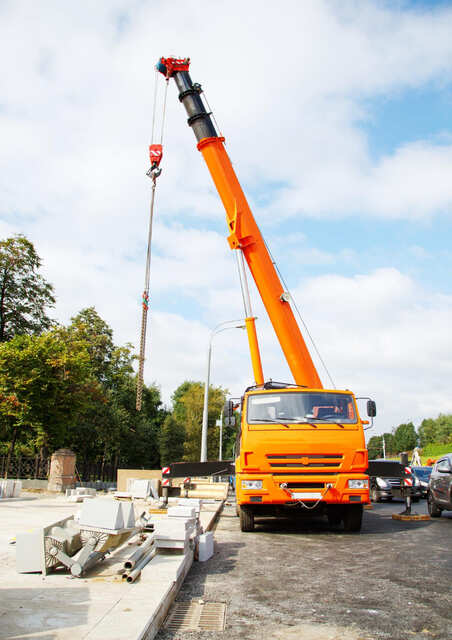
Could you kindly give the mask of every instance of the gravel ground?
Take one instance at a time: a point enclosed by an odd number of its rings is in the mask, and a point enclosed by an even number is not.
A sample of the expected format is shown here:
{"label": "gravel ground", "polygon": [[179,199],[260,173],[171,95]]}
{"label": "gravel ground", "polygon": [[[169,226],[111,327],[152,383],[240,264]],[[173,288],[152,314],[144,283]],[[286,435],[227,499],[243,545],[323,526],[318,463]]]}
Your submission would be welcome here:
{"label": "gravel ground", "polygon": [[[160,631],[157,640],[221,639],[328,640],[418,640],[423,639],[452,640],[452,512],[443,513],[441,518],[423,522],[400,522],[392,519],[391,514],[401,512],[405,506],[401,502],[374,505],[374,509],[365,511],[363,528],[360,534],[346,534],[340,529],[331,532],[323,519],[302,520],[297,522],[268,519],[259,520],[254,533],[241,533],[234,505],[226,506],[215,531],[215,555],[207,562],[194,564],[178,596],[177,601],[200,599],[207,601],[227,603],[226,632]],[[426,513],[425,500],[412,508],[419,513]]]}

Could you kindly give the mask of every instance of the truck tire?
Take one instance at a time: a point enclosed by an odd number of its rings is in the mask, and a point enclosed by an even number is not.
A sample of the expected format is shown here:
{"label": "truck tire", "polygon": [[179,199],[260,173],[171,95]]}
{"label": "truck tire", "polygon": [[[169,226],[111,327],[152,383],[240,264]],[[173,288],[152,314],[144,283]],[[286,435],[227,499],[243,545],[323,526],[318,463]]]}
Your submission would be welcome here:
{"label": "truck tire", "polygon": [[240,528],[242,532],[252,532],[254,529],[254,515],[252,511],[248,508],[240,505]]}
{"label": "truck tire", "polygon": [[327,513],[328,523],[330,528],[333,528],[341,524],[343,517],[342,508],[338,509],[333,505],[328,508]]}
{"label": "truck tire", "polygon": [[358,532],[361,530],[363,513],[363,505],[348,505],[344,507],[344,514],[343,518],[344,524],[344,530],[348,532]]}
{"label": "truck tire", "polygon": [[427,499],[427,503],[429,515],[432,517],[440,517],[442,511],[436,504],[431,493],[432,492],[428,492]]}

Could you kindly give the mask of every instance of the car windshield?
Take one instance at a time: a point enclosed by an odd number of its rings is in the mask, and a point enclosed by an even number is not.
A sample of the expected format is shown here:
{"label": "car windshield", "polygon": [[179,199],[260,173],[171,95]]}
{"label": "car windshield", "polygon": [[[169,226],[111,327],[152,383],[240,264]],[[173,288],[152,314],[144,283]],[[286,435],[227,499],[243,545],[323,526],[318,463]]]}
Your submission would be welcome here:
{"label": "car windshield", "polygon": [[284,393],[269,393],[249,395],[248,400],[247,421],[252,424],[269,422],[282,423],[325,423],[348,424],[356,423],[356,414],[352,395],[340,393],[320,392],[286,392]]}
{"label": "car windshield", "polygon": [[432,470],[431,466],[428,468],[413,468],[413,470],[416,476],[421,480],[428,481],[430,477]]}

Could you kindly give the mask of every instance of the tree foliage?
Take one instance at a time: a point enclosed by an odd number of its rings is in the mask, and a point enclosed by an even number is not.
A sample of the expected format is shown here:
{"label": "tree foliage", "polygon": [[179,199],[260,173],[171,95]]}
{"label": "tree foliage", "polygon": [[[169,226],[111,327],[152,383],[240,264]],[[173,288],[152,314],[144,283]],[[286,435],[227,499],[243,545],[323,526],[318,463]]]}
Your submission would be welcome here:
{"label": "tree foliage", "polygon": [[[184,455],[184,461],[200,461],[201,439],[204,392],[204,384],[196,381],[186,381],[176,389],[173,395],[173,416],[179,425],[183,426],[185,430]],[[227,392],[220,387],[209,386],[207,453],[208,459],[217,459],[219,446],[219,429],[216,425],[216,421],[220,416]]]}
{"label": "tree foliage", "polygon": [[0,342],[8,341],[17,335],[29,335],[40,334],[51,327],[52,321],[47,315],[47,308],[53,306],[55,302],[52,285],[38,272],[41,266],[41,261],[32,244],[22,234],[0,241]]}
{"label": "tree foliage", "polygon": [[437,419],[428,418],[423,420],[418,430],[421,447],[431,444],[452,444],[452,414],[440,414]]}
{"label": "tree foliage", "polygon": [[417,436],[415,428],[413,422],[400,424],[395,430],[394,435],[394,439],[393,448],[399,453],[405,451],[412,450],[417,444]]}
{"label": "tree foliage", "polygon": [[135,408],[135,378],[132,366],[133,356],[130,345],[118,347],[113,342],[112,331],[92,307],[79,312],[68,327],[57,327],[38,336],[16,336],[8,342],[0,343],[0,446],[10,454],[14,448],[27,454],[50,452],[63,446],[75,450],[80,466],[85,462],[112,463],[126,467],[156,468],[160,466],[159,443],[160,428],[167,413],[162,407],[159,390],[152,386],[143,388],[143,408],[139,414]]}
{"label": "tree foliage", "polygon": [[175,419],[174,415],[169,414],[166,417],[159,434],[159,447],[161,464],[162,466],[183,460],[184,453],[185,429],[183,425]]}
{"label": "tree foliage", "polygon": [[382,436],[372,436],[369,440],[367,444],[368,454],[370,460],[381,458],[383,457],[383,447]]}
{"label": "tree foliage", "polygon": [[4,399],[0,406],[1,431],[3,438],[14,445],[17,440],[35,449],[44,447],[52,450],[65,445],[70,429],[76,422],[81,412],[97,392],[96,384],[90,375],[89,356],[84,344],[66,342],[62,337],[64,330],[56,329],[39,336],[17,336],[11,340],[0,344],[0,394]]}

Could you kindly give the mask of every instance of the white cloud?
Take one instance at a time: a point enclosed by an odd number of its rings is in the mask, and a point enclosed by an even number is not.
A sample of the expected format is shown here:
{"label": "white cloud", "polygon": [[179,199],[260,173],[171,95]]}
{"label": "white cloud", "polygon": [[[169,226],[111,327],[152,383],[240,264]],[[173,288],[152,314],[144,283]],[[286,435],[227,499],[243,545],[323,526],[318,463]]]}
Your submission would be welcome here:
{"label": "white cloud", "polygon": [[[293,226],[292,245],[286,254],[295,274],[303,263],[337,266],[342,260],[354,265],[358,248],[344,249],[336,256],[310,244],[301,227],[302,218],[358,215],[388,218],[430,218],[439,212],[450,214],[452,199],[452,147],[449,140],[403,144],[375,163],[369,152],[364,123],[370,117],[363,100],[400,94],[407,89],[449,85],[452,71],[452,9],[404,10],[370,2],[333,3],[324,1],[286,2],[284,10],[272,1],[213,3],[206,14],[205,2],[81,2],[70,5],[48,0],[35,4],[19,0],[0,4],[1,103],[0,108],[0,211],[2,236],[24,231],[33,241],[56,288],[58,318],[65,322],[84,306],[94,305],[114,329],[117,342],[137,341],[149,202],[148,159],[155,61],[161,54],[191,55],[193,79],[202,81],[225,134],[240,179],[258,203],[264,195],[271,204],[254,206],[257,218],[276,225],[289,216]],[[242,305],[232,254],[218,229],[225,216],[171,83],[169,90],[163,171],[159,182],[151,280],[151,328],[145,378],[161,383],[165,398],[186,378],[202,378],[209,329],[223,320],[242,316]],[[445,385],[449,354],[450,298],[419,289],[420,285],[392,268],[350,278],[327,276],[306,281],[296,295],[338,383],[377,396],[387,421],[435,413],[450,406]],[[245,336],[236,330],[216,336],[213,381],[239,393],[251,376]],[[287,379],[288,373],[260,304],[256,302],[265,371],[269,377]],[[193,300],[191,313],[177,301]],[[172,296],[171,310],[165,309],[165,296]]]}

